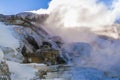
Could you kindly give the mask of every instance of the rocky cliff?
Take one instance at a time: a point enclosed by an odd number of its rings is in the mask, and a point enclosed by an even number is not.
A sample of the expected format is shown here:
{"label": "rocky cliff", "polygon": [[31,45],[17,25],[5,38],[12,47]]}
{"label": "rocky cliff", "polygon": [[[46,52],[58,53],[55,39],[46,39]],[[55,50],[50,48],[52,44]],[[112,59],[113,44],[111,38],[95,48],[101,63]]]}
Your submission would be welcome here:
{"label": "rocky cliff", "polygon": [[[11,61],[25,64],[26,63],[41,63],[49,65],[61,64],[65,64],[66,62],[66,61],[62,56],[62,52],[60,50],[60,44],[61,42],[57,41],[50,36],[43,28],[44,24],[43,23],[49,15],[47,14],[42,14],[40,15],[27,12],[26,13],[22,13],[14,15],[4,15],[0,14],[0,20],[1,28],[2,30],[0,31],[5,33],[0,33],[3,35],[0,35],[1,39],[0,41],[1,45],[0,46],[2,53],[4,53],[4,57],[3,60],[7,61]],[[2,74],[4,74],[4,72],[0,72]],[[39,25],[35,25],[39,23]],[[9,75],[9,71],[8,69],[8,73]],[[4,64],[3,67],[5,67]],[[59,44],[57,43],[59,42]],[[8,80],[7,78],[6,80]],[[2,63],[1,64],[2,66]]]}

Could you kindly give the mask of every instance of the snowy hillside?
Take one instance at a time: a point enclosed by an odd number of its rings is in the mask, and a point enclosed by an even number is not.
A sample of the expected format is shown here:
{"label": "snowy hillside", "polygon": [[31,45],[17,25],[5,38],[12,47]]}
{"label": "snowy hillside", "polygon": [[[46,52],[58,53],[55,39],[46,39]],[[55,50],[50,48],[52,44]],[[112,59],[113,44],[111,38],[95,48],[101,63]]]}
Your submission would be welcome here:
{"label": "snowy hillside", "polygon": [[[35,22],[39,20],[43,20],[48,17],[43,14],[39,14],[41,15],[30,13],[21,13],[21,14],[5,16],[5,15],[0,17],[0,22],[1,20],[0,27],[0,33],[1,31],[0,38],[0,53],[1,61],[4,61],[8,66],[10,74],[9,75],[11,80],[46,80],[48,77],[48,80],[119,80],[119,75],[117,70],[116,72],[117,67],[119,67],[119,65],[113,65],[119,60],[118,58],[119,54],[117,53],[120,49],[114,47],[120,43],[119,39],[115,39],[111,37],[101,34],[99,31],[95,32],[93,36],[94,40],[90,41],[70,42],[66,43],[66,41],[62,38],[61,40],[60,37],[54,37],[55,35],[48,34],[50,33],[46,31],[49,30],[45,27],[44,21],[40,22],[42,23]],[[60,53],[61,59],[56,59],[57,64],[53,65],[49,65],[44,61],[39,63],[31,62],[24,63],[25,57],[24,58],[24,53],[31,54],[39,54],[40,53],[35,53],[41,48],[42,44],[45,41],[49,42],[52,46],[52,48],[58,50]],[[109,51],[109,50],[115,48],[116,55],[113,56],[114,51],[110,52]],[[61,65],[62,62],[63,64],[63,59],[66,63]],[[88,34],[86,37],[85,39],[88,39],[87,36],[89,36]],[[51,63],[53,62],[49,61],[47,61]],[[101,30],[103,31],[102,34],[104,31],[105,30]],[[48,56],[44,56],[42,57],[46,57]],[[3,73],[5,72],[1,72],[1,74]],[[86,30],[86,29],[87,28],[83,29]],[[39,58],[41,58],[39,55]],[[109,29],[108,32],[110,31]],[[8,74],[3,74],[6,75]]]}

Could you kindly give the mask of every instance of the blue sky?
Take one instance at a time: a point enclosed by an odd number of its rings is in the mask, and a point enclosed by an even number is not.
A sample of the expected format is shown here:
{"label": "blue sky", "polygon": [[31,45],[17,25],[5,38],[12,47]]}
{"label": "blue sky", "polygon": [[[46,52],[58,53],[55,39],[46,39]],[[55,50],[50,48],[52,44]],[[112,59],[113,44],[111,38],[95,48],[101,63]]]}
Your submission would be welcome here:
{"label": "blue sky", "polygon": [[110,6],[111,5],[113,0],[98,0],[98,2],[103,2],[105,5]]}
{"label": "blue sky", "polygon": [[[37,10],[41,8],[47,8],[48,7],[48,3],[52,0],[0,0],[0,14],[14,14],[25,11]],[[98,0],[98,2],[103,2],[108,6],[110,6],[112,4],[112,0]]]}
{"label": "blue sky", "polygon": [[20,12],[33,10],[37,10],[41,8],[47,8],[48,6],[48,2],[49,4],[50,0],[0,0],[0,14],[15,14]]}

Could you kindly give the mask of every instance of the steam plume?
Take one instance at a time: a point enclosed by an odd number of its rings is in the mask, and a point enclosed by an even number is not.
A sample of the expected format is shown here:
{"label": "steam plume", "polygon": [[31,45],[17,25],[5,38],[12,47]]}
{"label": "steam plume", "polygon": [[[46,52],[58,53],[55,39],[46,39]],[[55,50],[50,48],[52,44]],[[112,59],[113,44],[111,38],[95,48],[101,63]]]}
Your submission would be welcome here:
{"label": "steam plume", "polygon": [[[90,44],[93,48],[93,50],[90,57],[89,56],[89,60],[87,64],[89,66],[96,67],[102,69],[114,69],[114,70],[119,68],[118,62],[120,59],[120,53],[119,55],[120,46],[117,45],[120,44],[120,41],[115,39],[114,38],[112,43],[111,40],[106,40],[103,38],[99,38],[98,33],[97,35],[94,31],[103,29],[112,26],[116,20],[116,19],[120,17],[120,0],[115,0],[113,1],[110,9],[106,8],[108,7],[102,3],[97,3],[97,0],[52,0],[49,5],[49,8],[46,10],[44,11],[49,12],[49,18],[45,21],[44,26],[45,24],[45,28],[51,35],[56,36],[56,35],[61,37],[66,43],[79,42],[86,42]],[[39,11],[35,11],[39,13],[40,9]],[[118,46],[116,49],[115,46]],[[79,65],[79,62],[78,63]]]}

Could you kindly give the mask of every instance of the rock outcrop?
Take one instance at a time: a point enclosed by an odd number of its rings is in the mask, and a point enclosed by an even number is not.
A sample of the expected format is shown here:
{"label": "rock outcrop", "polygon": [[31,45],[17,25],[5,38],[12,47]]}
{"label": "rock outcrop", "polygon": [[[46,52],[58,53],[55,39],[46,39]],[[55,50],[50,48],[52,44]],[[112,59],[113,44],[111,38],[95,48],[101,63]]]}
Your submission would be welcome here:
{"label": "rock outcrop", "polygon": [[[53,41],[53,38],[50,38],[49,34],[44,30],[42,26],[44,26],[43,22],[47,19],[48,15],[49,14],[40,14],[40,15],[27,12],[23,13],[21,13],[14,15],[2,15],[1,13],[0,18],[0,22],[2,22],[6,25],[12,25],[12,28],[15,34],[14,35],[19,41],[20,45],[19,49],[17,49],[18,52],[22,54],[24,59],[23,62],[26,63],[43,63],[51,65],[60,64],[58,63],[62,64],[67,62],[61,57],[61,54],[59,50],[60,48],[60,41],[58,42],[59,41],[54,41],[55,39]],[[45,41],[49,43],[46,45],[50,47],[48,48],[49,47],[45,47],[45,44],[41,44],[44,42],[46,42]],[[39,23],[39,25],[35,25],[38,23]],[[16,56],[18,56],[17,54]],[[51,45],[48,45],[49,44]]]}
{"label": "rock outcrop", "polygon": [[9,68],[6,62],[2,61],[0,63],[0,80],[11,80],[10,75]]}
{"label": "rock outcrop", "polygon": [[51,44],[47,42],[43,42],[43,43],[40,49],[39,49],[34,53],[29,53],[23,52],[27,50],[26,49],[24,46],[23,49],[22,53],[24,57],[24,61],[22,62],[27,63],[32,63],[30,62],[37,63],[44,63],[48,65],[64,64],[67,62],[61,57],[60,58],[60,54],[59,50],[53,49],[52,48]]}

